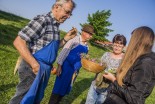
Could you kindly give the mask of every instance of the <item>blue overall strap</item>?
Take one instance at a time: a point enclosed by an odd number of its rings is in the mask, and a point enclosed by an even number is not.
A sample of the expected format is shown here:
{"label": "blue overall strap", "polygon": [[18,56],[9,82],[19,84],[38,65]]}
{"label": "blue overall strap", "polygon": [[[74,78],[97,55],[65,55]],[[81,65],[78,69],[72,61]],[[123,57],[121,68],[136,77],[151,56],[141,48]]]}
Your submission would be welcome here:
{"label": "blue overall strap", "polygon": [[61,95],[62,96],[63,96],[69,93],[71,89],[72,85],[71,87],[71,84],[73,73],[81,68],[81,59],[80,54],[82,53],[86,53],[88,52],[88,48],[85,46],[83,46],[79,44],[79,45],[70,51],[67,57],[63,63],[62,68],[62,72],[59,77],[57,75],[55,82],[52,93]]}
{"label": "blue overall strap", "polygon": [[46,46],[42,48],[42,49],[38,51],[33,55],[40,65],[40,67],[38,73],[29,90],[26,94],[22,100],[20,104],[39,104],[41,101],[44,95],[44,91],[48,83],[49,77],[50,77],[50,73],[52,68],[52,64],[53,64],[56,58],[59,46],[59,41],[57,40],[58,41],[53,41]]}
{"label": "blue overall strap", "polygon": [[86,53],[87,55],[88,51],[88,47],[84,46],[80,44],[77,46],[77,47],[70,51],[70,52],[66,59],[72,66],[73,64],[74,70],[79,70],[80,69],[82,65],[81,64],[81,55],[82,53]]}

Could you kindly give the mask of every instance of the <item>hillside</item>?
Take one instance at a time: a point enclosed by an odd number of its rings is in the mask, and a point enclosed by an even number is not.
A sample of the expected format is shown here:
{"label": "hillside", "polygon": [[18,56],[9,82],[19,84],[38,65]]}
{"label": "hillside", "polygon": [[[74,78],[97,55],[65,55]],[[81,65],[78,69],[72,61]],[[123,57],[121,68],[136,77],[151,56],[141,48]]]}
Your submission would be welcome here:
{"label": "hillside", "polygon": [[[19,30],[26,25],[29,21],[29,20],[22,17],[17,16],[13,14],[8,13],[1,11],[0,12],[0,68],[0,104],[8,104],[9,101],[14,94],[15,92],[15,88],[18,83],[18,75],[13,75],[13,72],[16,61],[19,55],[17,51],[13,46],[13,41],[17,35]],[[70,94],[63,99],[61,103],[62,104],[84,104],[86,99],[87,93],[91,83],[94,77],[94,74],[86,71],[83,69],[81,69],[80,73],[73,87],[73,89]],[[41,104],[48,104],[49,99],[52,89],[54,83],[55,77],[54,75],[51,75],[48,85],[45,92],[45,96]],[[89,54],[93,57],[100,58],[102,55],[106,50],[107,49],[101,48],[103,49],[90,45],[90,49]],[[146,104],[155,104],[155,89],[154,91],[147,101]],[[65,34],[65,32],[61,33],[61,35]]]}

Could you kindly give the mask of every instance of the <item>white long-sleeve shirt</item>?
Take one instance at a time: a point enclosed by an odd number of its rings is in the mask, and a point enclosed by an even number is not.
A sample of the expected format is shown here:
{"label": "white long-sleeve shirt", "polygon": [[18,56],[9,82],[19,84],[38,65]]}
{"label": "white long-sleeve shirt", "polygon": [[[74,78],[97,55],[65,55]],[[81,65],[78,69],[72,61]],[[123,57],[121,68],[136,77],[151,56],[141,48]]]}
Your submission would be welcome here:
{"label": "white long-sleeve shirt", "polygon": [[88,47],[88,46],[87,42],[82,42],[82,38],[81,35],[79,35],[75,37],[67,42],[64,46],[58,57],[57,62],[58,64],[62,65],[64,61],[68,55],[70,51],[80,44],[84,46]]}

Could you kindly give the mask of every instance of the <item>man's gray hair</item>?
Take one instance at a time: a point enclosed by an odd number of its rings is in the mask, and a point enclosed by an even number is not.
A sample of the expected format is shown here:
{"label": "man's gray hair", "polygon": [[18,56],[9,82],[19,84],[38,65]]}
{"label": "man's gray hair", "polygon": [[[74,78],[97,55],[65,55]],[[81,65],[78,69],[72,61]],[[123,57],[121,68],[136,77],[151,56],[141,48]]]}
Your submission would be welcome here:
{"label": "man's gray hair", "polygon": [[72,0],[56,0],[55,4],[52,6],[54,7],[54,5],[62,5],[65,3],[70,2],[73,4],[73,10],[76,6],[76,5],[74,1]]}

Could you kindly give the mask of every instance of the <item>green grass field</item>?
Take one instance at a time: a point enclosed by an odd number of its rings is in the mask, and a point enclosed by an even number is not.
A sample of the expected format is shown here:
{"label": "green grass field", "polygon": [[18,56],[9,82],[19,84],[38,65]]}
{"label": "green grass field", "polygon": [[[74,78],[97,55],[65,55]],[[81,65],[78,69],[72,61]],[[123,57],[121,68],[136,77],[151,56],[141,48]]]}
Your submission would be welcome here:
{"label": "green grass field", "polygon": [[[18,31],[27,24],[29,20],[16,16],[12,14],[7,13],[0,11],[0,104],[8,104],[9,101],[13,95],[14,95],[16,86],[18,83],[18,75],[13,75],[13,72],[16,61],[19,55],[15,48],[12,46],[13,41],[17,35]],[[84,104],[86,99],[87,93],[90,86],[91,82],[93,79],[95,74],[88,72],[81,68],[79,75],[76,80],[72,90],[70,94],[64,97],[61,103],[62,104]],[[48,104],[49,98],[51,94],[51,93],[55,78],[55,75],[51,75],[48,85],[45,91],[45,95],[43,100],[41,104]],[[107,49],[103,49],[90,45],[90,49],[89,54],[93,57],[95,57],[100,58],[102,55],[106,50]],[[155,88],[154,90],[147,100],[146,103],[147,104],[155,104]]]}

